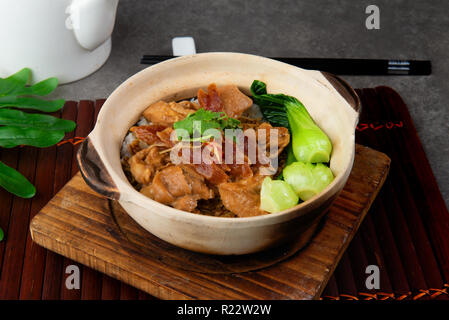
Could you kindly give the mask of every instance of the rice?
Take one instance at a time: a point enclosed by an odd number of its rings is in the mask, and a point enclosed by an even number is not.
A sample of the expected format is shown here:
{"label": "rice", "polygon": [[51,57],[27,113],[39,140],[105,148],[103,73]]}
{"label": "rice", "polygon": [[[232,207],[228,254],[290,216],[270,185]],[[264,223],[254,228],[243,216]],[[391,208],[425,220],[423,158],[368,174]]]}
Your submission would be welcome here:
{"label": "rice", "polygon": [[139,119],[139,120],[136,125],[137,126],[141,126],[148,125],[150,124],[142,115]]}
{"label": "rice", "polygon": [[[132,156],[129,148],[130,144],[136,139],[135,135],[131,132],[127,132],[129,133],[126,135],[122,144],[120,155],[122,161]],[[142,126],[151,124],[142,116],[141,116],[138,121],[135,125],[138,126]]]}

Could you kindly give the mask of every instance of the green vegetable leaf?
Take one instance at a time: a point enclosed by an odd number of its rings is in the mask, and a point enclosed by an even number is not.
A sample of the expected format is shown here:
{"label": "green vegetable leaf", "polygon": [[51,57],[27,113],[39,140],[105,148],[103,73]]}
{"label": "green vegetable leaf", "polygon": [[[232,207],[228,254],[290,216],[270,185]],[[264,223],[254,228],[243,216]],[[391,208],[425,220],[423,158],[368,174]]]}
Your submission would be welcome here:
{"label": "green vegetable leaf", "polygon": [[267,94],[266,84],[263,82],[258,80],[254,80],[251,86],[251,93],[254,95],[252,96],[258,97],[256,96]]}
{"label": "green vegetable leaf", "polygon": [[[57,118],[49,115],[29,113],[10,108],[16,108],[36,110],[43,112],[54,112],[60,110],[66,101],[62,99],[52,100],[44,100],[32,96],[44,96],[52,92],[58,85],[58,78],[49,78],[28,87],[28,83],[31,78],[31,71],[28,67],[23,69],[12,75],[6,78],[0,78],[0,147],[11,148],[21,145],[26,145],[43,148],[51,146],[62,140],[66,132],[72,131],[77,125],[72,121]],[[18,196],[28,198],[33,197],[36,191],[33,185],[24,177],[20,173],[0,162],[0,186],[4,188],[8,191]]]}
{"label": "green vegetable leaf", "polygon": [[42,96],[50,94],[57,86],[58,84],[58,79],[53,77],[54,78],[49,78],[35,84],[31,86],[24,86],[12,92],[16,95],[35,95]]}
{"label": "green vegetable leaf", "polygon": [[293,189],[298,195],[301,200],[306,201],[322,191],[333,181],[334,177],[330,168],[321,163],[315,165],[310,163],[294,162],[284,168],[283,173],[284,179]]}
{"label": "green vegetable leaf", "polygon": [[292,134],[292,146],[295,157],[298,161],[313,163],[329,162],[332,149],[332,143],[326,134],[318,127],[310,116],[305,108],[291,103],[286,103],[287,110],[287,114]]}
{"label": "green vegetable leaf", "polygon": [[280,180],[273,180],[269,177],[266,177],[262,184],[260,196],[261,203],[260,208],[271,213],[282,211],[290,208],[294,206],[298,203],[298,195],[294,191],[289,184],[284,181]]}
{"label": "green vegetable leaf", "polygon": [[23,69],[12,75],[6,78],[0,78],[0,96],[6,95],[25,86],[28,82],[31,76],[31,70],[28,68],[23,68]]}
{"label": "green vegetable leaf", "polygon": [[218,129],[222,130],[227,129],[235,129],[239,127],[240,121],[236,119],[228,117],[224,112],[215,112],[203,109],[198,110],[194,113],[190,114],[184,119],[174,123],[174,130],[182,129],[186,130],[192,137],[196,131],[198,135],[202,136],[205,131],[209,129]]}
{"label": "green vegetable leaf", "polygon": [[23,127],[31,127],[38,128],[44,130],[62,130],[65,132],[69,132],[75,129],[76,123],[72,121],[58,118],[49,115],[39,114],[26,113],[19,110],[7,109],[0,109],[0,125],[5,125]]}
{"label": "green vegetable leaf", "polygon": [[285,127],[290,129],[290,127],[286,111],[286,103],[291,102],[289,103],[297,104],[303,106],[301,102],[293,97],[282,94],[267,94],[266,84],[258,80],[254,80],[252,84],[250,89],[253,97],[254,102],[259,106],[262,113],[265,119],[270,122],[273,126],[278,126]]}
{"label": "green vegetable leaf", "polygon": [[37,99],[29,96],[31,95],[42,96],[49,94],[57,87],[59,81],[55,78],[49,78],[39,82],[31,86],[26,86],[31,77],[31,71],[29,68],[25,68],[6,78],[0,78],[0,108],[5,107],[13,107],[38,110],[45,112],[53,112],[59,110],[63,106],[65,101],[63,99],[44,101],[46,100]]}
{"label": "green vegetable leaf", "polygon": [[270,122],[273,126],[280,126],[284,127],[289,128],[289,124],[282,98],[277,99],[275,95],[268,95],[266,89],[266,85],[262,81],[254,80],[251,86],[251,91],[253,98],[254,103],[258,105],[265,119]]}
{"label": "green vegetable leaf", "polygon": [[26,86],[31,76],[31,71],[29,68],[25,68],[5,79],[0,78],[0,96],[13,95],[17,96],[20,95],[35,95],[42,96],[46,95],[50,93],[57,87],[58,83],[58,79],[53,77],[44,80],[31,86]]}
{"label": "green vegetable leaf", "polygon": [[282,94],[267,94],[265,85],[262,81],[255,80],[251,86],[251,90],[255,103],[258,104],[264,117],[274,126],[281,126],[289,128],[292,138],[292,145],[295,158],[299,161],[314,163],[325,162],[329,162],[332,149],[332,145],[329,138],[313,120],[305,107],[299,100],[294,97]]}
{"label": "green vegetable leaf", "polygon": [[62,108],[65,102],[65,99],[49,100],[41,100],[36,98],[28,97],[19,97],[12,95],[6,96],[0,96],[0,108],[5,107],[16,107],[26,109],[32,109],[41,111],[46,112],[53,112],[57,111]]}
{"label": "green vegetable leaf", "polygon": [[240,121],[236,119],[226,116],[220,119],[221,128],[222,130],[227,129],[235,129],[239,127],[240,123]]}
{"label": "green vegetable leaf", "polygon": [[52,131],[26,127],[2,126],[0,129],[0,147],[9,148],[15,147],[19,145],[26,145],[38,147],[42,148],[51,146],[57,143],[62,140],[65,134],[63,130],[52,130]]}
{"label": "green vegetable leaf", "polygon": [[30,198],[34,196],[36,192],[35,187],[21,174],[12,168],[6,165],[0,161],[0,186],[6,189],[7,191],[12,193],[23,198]]}

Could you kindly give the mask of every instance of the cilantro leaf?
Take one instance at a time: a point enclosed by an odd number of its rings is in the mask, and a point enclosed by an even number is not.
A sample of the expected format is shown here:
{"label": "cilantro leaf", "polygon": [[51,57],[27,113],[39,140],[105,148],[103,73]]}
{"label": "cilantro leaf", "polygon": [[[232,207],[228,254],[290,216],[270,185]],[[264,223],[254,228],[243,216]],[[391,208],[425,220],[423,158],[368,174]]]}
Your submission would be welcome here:
{"label": "cilantro leaf", "polygon": [[207,110],[201,108],[194,113],[190,114],[184,119],[174,123],[174,130],[182,129],[187,131],[191,138],[194,134],[194,132],[198,132],[201,137],[205,131],[209,129],[216,129],[220,130],[231,129],[235,129],[239,127],[240,121],[236,119],[228,117],[224,112],[215,112]]}

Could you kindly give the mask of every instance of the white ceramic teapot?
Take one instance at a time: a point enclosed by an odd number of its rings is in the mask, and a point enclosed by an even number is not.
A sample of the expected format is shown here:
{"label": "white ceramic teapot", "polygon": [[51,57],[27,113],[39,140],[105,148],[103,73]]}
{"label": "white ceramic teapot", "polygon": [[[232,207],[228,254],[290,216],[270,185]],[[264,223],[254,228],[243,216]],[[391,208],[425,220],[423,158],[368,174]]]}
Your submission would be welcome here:
{"label": "white ceramic teapot", "polygon": [[33,83],[51,76],[57,77],[61,83],[71,82],[82,78],[94,72],[104,64],[110,54],[111,46],[111,34],[113,30],[118,0],[0,0],[0,78],[11,74],[24,67],[30,67],[33,71]]}

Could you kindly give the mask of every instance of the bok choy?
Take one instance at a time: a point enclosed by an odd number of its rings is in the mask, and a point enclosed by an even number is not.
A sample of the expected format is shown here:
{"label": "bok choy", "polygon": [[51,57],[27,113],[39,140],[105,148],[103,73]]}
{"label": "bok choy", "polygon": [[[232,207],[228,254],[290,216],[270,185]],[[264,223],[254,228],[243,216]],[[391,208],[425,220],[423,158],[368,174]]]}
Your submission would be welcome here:
{"label": "bok choy", "polygon": [[330,140],[327,136],[315,123],[302,103],[294,97],[282,94],[268,94],[265,83],[254,79],[251,89],[254,102],[259,106],[264,117],[273,125],[287,127],[291,131],[292,141],[292,149],[295,156],[296,160],[308,163],[325,163],[329,162],[332,149],[332,145]]}
{"label": "bok choy", "polygon": [[258,105],[264,117],[271,125],[285,127],[289,129],[292,141],[287,148],[287,155],[286,166],[275,182],[268,178],[263,181],[261,193],[261,209],[270,212],[278,212],[295,206],[299,200],[306,201],[322,191],[333,181],[334,177],[330,168],[323,163],[329,163],[332,150],[332,143],[328,137],[314,121],[303,104],[294,97],[282,94],[268,94],[265,83],[255,80],[250,87],[254,102]]}
{"label": "bok choy", "polygon": [[294,162],[284,168],[283,173],[284,180],[290,185],[302,201],[306,201],[322,191],[331,183],[334,177],[330,168],[321,163],[315,164],[299,162]]}
{"label": "bok choy", "polygon": [[280,180],[273,180],[269,177],[266,177],[262,183],[261,192],[261,203],[260,207],[261,209],[271,213],[277,212],[285,210],[294,206],[298,203],[298,196],[289,184],[284,181]]}

